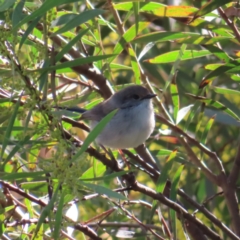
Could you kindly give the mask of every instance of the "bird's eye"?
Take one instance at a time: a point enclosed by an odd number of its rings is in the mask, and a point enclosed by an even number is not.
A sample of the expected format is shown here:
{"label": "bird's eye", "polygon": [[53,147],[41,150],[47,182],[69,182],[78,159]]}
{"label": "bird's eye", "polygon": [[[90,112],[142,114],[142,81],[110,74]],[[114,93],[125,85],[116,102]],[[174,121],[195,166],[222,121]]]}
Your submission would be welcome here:
{"label": "bird's eye", "polygon": [[139,96],[137,94],[133,94],[132,97],[134,99],[139,99]]}

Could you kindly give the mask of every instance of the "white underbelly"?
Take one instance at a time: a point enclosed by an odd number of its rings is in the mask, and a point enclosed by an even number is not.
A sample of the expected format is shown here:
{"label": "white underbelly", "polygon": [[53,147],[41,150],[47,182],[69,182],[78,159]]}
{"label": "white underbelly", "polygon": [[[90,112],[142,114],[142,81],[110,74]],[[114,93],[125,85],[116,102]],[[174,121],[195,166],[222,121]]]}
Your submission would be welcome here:
{"label": "white underbelly", "polygon": [[[96,142],[107,147],[118,149],[125,148],[133,148],[138,146],[144,142],[151,134],[154,128],[155,124],[155,120],[152,105],[150,101],[145,101],[141,105],[135,106],[130,108],[120,109],[102,131],[98,137],[96,138]],[[93,128],[97,123],[92,121],[91,128]]]}

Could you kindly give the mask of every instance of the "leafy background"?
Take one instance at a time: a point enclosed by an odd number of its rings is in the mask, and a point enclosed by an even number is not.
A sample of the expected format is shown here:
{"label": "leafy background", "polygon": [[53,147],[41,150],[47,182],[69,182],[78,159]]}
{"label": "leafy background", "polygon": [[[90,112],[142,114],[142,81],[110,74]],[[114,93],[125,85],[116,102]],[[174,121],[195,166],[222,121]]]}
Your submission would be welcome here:
{"label": "leafy background", "polygon": [[[239,9],[238,3],[226,0],[200,1],[90,1],[60,0],[30,1],[2,0],[0,4],[0,124],[1,158],[0,203],[1,239],[123,239],[127,238],[142,239],[240,239],[240,219],[238,206],[239,190],[238,192],[240,160],[239,133],[239,106],[240,102],[239,79]],[[88,123],[78,121],[80,115],[63,108],[77,106],[89,109],[122,88],[133,84],[141,84],[159,96],[154,101],[156,116],[156,129],[146,143],[146,148],[142,145],[135,149],[109,152],[94,144],[94,139],[115,113],[109,115],[88,135]]]}

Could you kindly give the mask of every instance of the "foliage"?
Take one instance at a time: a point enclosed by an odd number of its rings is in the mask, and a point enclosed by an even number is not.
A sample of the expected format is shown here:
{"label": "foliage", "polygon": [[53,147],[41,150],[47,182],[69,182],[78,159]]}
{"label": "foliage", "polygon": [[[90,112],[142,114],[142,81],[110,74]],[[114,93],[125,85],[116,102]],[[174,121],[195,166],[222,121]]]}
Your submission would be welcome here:
{"label": "foliage", "polygon": [[[42,1],[2,0],[0,4],[0,88],[1,194],[0,198],[1,214],[1,239],[122,239],[126,238],[145,239],[240,239],[240,219],[238,205],[238,191],[240,163],[239,123],[240,113],[239,68],[239,56],[240,34],[238,29],[240,8],[236,3],[228,0],[194,1],[165,1],[106,1],[48,0]],[[79,115],[59,108],[78,106],[89,109],[120,89],[130,84],[142,84],[159,96],[155,99],[156,125],[154,133],[144,146],[119,152],[115,150],[109,151],[92,143],[114,113],[109,114],[86,139],[88,126],[79,120]]]}

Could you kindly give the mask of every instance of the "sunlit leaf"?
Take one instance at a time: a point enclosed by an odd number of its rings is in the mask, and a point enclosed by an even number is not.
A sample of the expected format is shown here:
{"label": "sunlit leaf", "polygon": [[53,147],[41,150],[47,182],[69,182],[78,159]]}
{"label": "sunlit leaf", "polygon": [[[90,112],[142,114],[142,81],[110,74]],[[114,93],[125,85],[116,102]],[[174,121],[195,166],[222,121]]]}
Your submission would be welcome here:
{"label": "sunlit leaf", "polygon": [[218,8],[219,7],[224,5],[230,2],[233,2],[229,0],[214,0],[209,2],[208,2],[201,7],[195,14],[195,17],[199,17],[208,13]]}
{"label": "sunlit leaf", "polygon": [[213,86],[213,90],[217,93],[222,94],[227,94],[236,95],[240,96],[240,91],[235,90],[226,88],[214,87]]}
{"label": "sunlit leaf", "polygon": [[175,151],[172,151],[170,155],[167,158],[164,166],[161,173],[160,177],[158,179],[156,186],[156,191],[162,193],[164,189],[166,182],[167,181],[169,172],[172,167],[174,158],[176,157],[177,151],[178,150],[173,150]]}
{"label": "sunlit leaf", "polygon": [[184,107],[179,110],[176,121],[176,124],[180,123],[183,118],[188,114],[190,110],[190,109],[195,105],[191,104],[188,106]]}
{"label": "sunlit leaf", "polygon": [[[144,61],[155,64],[164,63],[169,63],[174,62],[178,59],[179,53],[179,51],[174,51],[166,53],[150,59]],[[182,62],[183,60],[187,60],[194,59],[207,56],[212,54],[207,50],[199,50],[201,51],[193,50],[185,50],[181,58]]]}

